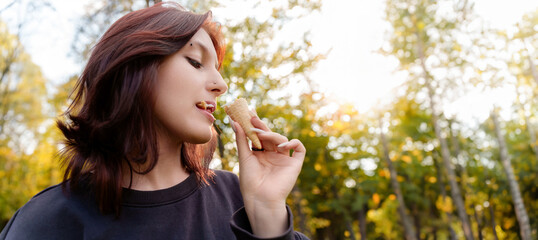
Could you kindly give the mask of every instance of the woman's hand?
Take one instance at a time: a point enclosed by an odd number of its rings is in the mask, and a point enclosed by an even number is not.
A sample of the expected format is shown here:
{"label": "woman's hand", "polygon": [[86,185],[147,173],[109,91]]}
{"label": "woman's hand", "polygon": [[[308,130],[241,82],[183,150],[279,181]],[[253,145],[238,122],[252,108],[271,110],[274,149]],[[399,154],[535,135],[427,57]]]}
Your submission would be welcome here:
{"label": "woman's hand", "polygon": [[[249,218],[254,234],[261,237],[273,237],[283,233],[289,224],[287,220],[286,199],[293,187],[301,170],[305,155],[306,150],[303,144],[299,140],[295,139],[289,141],[286,137],[272,131],[256,116],[250,119],[265,151],[252,151],[249,146],[245,133],[238,123],[232,121],[231,123],[235,130],[239,157],[240,171],[239,175],[241,191],[245,202],[245,209]],[[294,152],[290,156],[290,149]]]}

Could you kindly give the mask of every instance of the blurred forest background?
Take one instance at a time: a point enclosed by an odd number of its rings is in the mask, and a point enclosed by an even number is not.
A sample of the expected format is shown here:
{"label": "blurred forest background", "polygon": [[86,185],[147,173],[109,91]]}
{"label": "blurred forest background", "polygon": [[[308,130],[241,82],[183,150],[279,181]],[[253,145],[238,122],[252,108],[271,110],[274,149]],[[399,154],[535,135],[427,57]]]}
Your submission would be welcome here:
{"label": "blurred forest background", "polygon": [[[221,105],[238,96],[245,97],[274,131],[302,141],[308,150],[301,175],[288,200],[294,212],[296,229],[315,239],[538,239],[538,54],[538,9],[530,9],[516,25],[518,31],[508,32],[483,26],[474,10],[473,0],[394,0],[385,2],[385,19],[391,27],[379,52],[399,59],[398,70],[406,73],[405,82],[392,90],[392,98],[382,100],[367,113],[359,113],[353,103],[335,100],[312,81],[310,74],[325,55],[313,52],[309,35],[305,33],[301,43],[284,42],[275,47],[272,41],[276,33],[291,20],[303,17],[320,9],[321,0],[301,0],[274,1],[271,17],[262,20],[253,16],[237,21],[221,21],[228,46],[222,73],[229,86],[229,92],[219,100]],[[58,84],[51,84],[25,50],[18,29],[10,29],[0,17],[0,228],[4,226],[16,210],[42,189],[61,181],[62,173],[56,153],[61,146],[61,137],[53,122],[66,108],[76,75]],[[152,5],[155,1],[119,0],[99,0],[80,17],[72,52],[84,63],[93,44],[112,22],[129,11]],[[489,106],[490,117],[480,123],[468,123],[445,111],[447,104],[472,91],[489,91],[508,88],[517,97],[507,107]],[[219,144],[212,167],[237,172],[236,150],[232,133],[223,111],[218,109],[216,127],[220,133]],[[218,1],[183,0],[179,2],[195,12],[204,12],[219,5]],[[25,14],[29,15],[51,6],[47,1],[33,1],[26,6]],[[0,10],[0,14],[19,3],[12,0]],[[292,86],[301,85],[301,92],[289,91]],[[26,22],[22,21],[18,25],[21,29]],[[352,28],[353,22],[343,23]]]}

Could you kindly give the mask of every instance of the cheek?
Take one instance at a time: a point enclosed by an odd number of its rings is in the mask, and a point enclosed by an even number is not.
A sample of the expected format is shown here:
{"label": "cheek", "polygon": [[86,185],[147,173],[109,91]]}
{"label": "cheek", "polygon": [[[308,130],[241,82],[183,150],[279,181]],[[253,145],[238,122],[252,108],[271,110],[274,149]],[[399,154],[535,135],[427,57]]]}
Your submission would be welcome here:
{"label": "cheek", "polygon": [[170,64],[163,66],[158,73],[157,82],[155,86],[155,98],[161,102],[169,102],[170,104],[177,105],[183,102],[188,101],[192,97],[194,89],[193,83],[190,80],[192,74],[185,70],[185,66],[181,64]]}
{"label": "cheek", "polygon": [[191,102],[192,94],[177,84],[161,85],[155,95],[155,113],[158,119],[165,124],[170,124],[174,122],[181,121],[188,115],[191,114],[192,106]]}
{"label": "cheek", "polygon": [[161,77],[156,84],[153,95],[154,97],[154,112],[155,116],[158,120],[166,128],[170,128],[174,126],[170,125],[180,120],[182,114],[186,109],[186,92],[182,89],[180,85],[180,81],[175,81],[175,79],[166,78],[164,75],[159,75],[163,77]]}
{"label": "cheek", "polygon": [[[212,136],[210,127],[212,125],[205,123],[206,118],[198,112],[199,110],[195,107],[195,103],[199,100],[200,97],[196,89],[200,87],[193,87],[192,84],[178,83],[179,81],[174,84],[170,83],[157,86],[156,90],[154,111],[157,119],[163,130],[178,140],[197,144],[204,143],[210,140]],[[192,87],[185,87],[185,85],[190,86]]]}

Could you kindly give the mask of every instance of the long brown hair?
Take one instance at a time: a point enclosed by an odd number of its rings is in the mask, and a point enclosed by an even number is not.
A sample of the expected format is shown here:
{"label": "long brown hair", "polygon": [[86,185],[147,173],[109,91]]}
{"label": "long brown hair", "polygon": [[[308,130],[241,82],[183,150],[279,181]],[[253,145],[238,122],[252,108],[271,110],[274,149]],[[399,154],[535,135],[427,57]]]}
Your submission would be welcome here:
{"label": "long brown hair", "polygon": [[[211,21],[211,13],[195,14],[184,9],[178,3],[166,2],[144,9],[132,12],[117,20],[104,34],[94,48],[86,66],[75,87],[73,101],[65,114],[66,120],[57,120],[57,125],[65,137],[65,147],[60,153],[66,168],[64,175],[64,190],[69,182],[70,191],[90,191],[94,194],[99,207],[103,213],[115,213],[119,215],[121,201],[122,183],[122,163],[128,163],[132,174],[131,163],[149,166],[141,174],[149,173],[157,163],[158,155],[157,141],[153,113],[153,88],[157,79],[157,71],[164,58],[180,50],[201,27],[208,32],[215,48],[220,65],[224,55],[224,45],[219,25]],[[200,182],[207,182],[213,175],[208,166],[216,146],[216,136],[208,144],[183,144],[181,150],[182,163],[189,172],[196,174]]]}

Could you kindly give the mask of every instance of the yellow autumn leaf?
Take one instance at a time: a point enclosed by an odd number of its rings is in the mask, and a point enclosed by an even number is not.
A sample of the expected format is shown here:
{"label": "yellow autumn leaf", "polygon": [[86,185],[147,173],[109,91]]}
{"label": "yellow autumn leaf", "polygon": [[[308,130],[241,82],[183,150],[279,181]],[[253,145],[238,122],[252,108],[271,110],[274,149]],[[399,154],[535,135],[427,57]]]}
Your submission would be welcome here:
{"label": "yellow autumn leaf", "polygon": [[503,224],[503,228],[506,229],[510,229],[513,225],[514,227],[515,221],[515,219],[513,218],[506,218],[505,220],[504,218]]}
{"label": "yellow autumn leaf", "polygon": [[452,201],[450,197],[446,197],[445,196],[444,201],[442,197],[438,197],[437,201],[436,202],[436,207],[440,210],[444,212],[452,212],[453,210],[452,205]]}
{"label": "yellow autumn leaf", "polygon": [[374,193],[372,197],[372,199],[375,205],[378,205],[380,203],[380,199],[379,194],[375,193]]}
{"label": "yellow autumn leaf", "polygon": [[330,220],[323,218],[312,218],[314,219],[310,220],[310,225],[315,229],[323,228],[329,226],[330,224]]}
{"label": "yellow autumn leaf", "polygon": [[335,121],[333,127],[335,130],[340,131],[341,131],[345,128],[343,124],[339,121]]}
{"label": "yellow autumn leaf", "polygon": [[316,171],[320,171],[322,169],[321,164],[317,163],[314,164],[314,168]]}
{"label": "yellow autumn leaf", "polygon": [[379,171],[379,176],[382,177],[386,176],[385,175],[385,172],[382,170]]}
{"label": "yellow autumn leaf", "polygon": [[417,24],[417,26],[418,30],[422,31],[425,27],[425,23],[421,21],[420,20]]}
{"label": "yellow autumn leaf", "polygon": [[320,189],[316,186],[314,186],[312,190],[312,194],[316,195],[320,193]]}

